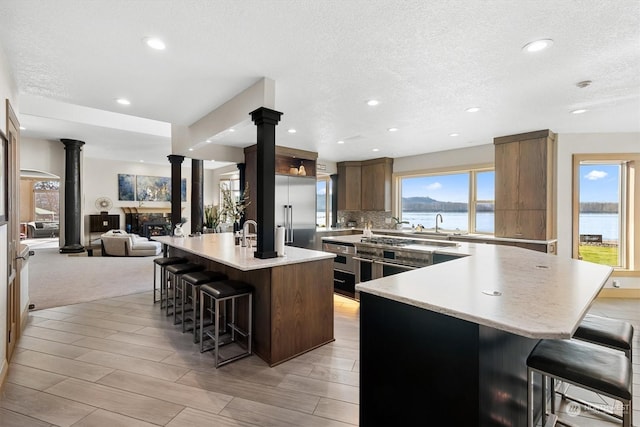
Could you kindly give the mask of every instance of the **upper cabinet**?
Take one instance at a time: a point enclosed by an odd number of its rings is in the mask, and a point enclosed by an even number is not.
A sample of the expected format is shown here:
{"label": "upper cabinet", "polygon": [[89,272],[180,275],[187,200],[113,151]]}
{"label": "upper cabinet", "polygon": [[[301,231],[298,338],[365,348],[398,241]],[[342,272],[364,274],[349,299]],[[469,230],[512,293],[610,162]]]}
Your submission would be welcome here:
{"label": "upper cabinet", "polygon": [[495,236],[541,240],[555,239],[556,235],[555,224],[555,177],[556,135],[548,130],[533,132],[495,138]]}
{"label": "upper cabinet", "polygon": [[391,211],[391,187],[392,181],[393,159],[388,157],[364,161],[337,163],[338,169],[338,210]]}

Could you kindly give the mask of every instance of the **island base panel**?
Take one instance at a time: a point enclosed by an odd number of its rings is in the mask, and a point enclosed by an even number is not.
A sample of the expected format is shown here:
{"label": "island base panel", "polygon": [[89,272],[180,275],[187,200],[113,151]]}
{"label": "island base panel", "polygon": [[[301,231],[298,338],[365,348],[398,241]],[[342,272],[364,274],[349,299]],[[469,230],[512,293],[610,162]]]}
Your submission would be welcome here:
{"label": "island base panel", "polygon": [[481,426],[526,425],[526,357],[537,341],[482,326],[442,314],[361,292],[360,321],[360,426],[405,425],[467,425]]}

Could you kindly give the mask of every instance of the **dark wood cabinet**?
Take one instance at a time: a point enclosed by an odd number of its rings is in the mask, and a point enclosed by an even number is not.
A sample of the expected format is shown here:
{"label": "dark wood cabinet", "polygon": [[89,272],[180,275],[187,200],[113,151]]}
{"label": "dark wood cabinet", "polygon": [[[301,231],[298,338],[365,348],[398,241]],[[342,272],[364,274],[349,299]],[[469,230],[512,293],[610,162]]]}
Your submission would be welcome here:
{"label": "dark wood cabinet", "polygon": [[120,215],[99,214],[95,215],[89,215],[89,228],[91,233],[104,233],[110,230],[120,228]]}
{"label": "dark wood cabinet", "polygon": [[547,240],[556,238],[555,223],[555,193],[554,176],[556,141],[556,135],[548,130],[495,138],[495,236],[539,240]]}
{"label": "dark wood cabinet", "polygon": [[364,161],[351,161],[338,163],[338,210],[387,211],[391,211],[391,193],[393,158],[380,158]]}

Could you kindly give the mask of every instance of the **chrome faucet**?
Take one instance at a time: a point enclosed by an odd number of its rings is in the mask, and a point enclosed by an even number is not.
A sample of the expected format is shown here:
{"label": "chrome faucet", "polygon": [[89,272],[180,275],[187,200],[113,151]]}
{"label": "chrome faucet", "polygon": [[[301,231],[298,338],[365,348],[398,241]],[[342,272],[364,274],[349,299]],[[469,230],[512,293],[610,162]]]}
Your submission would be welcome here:
{"label": "chrome faucet", "polygon": [[246,247],[249,246],[250,248],[249,229],[249,225],[253,224],[255,233],[257,234],[257,222],[253,220],[246,220],[244,223],[242,231],[242,247]]}
{"label": "chrome faucet", "polygon": [[440,218],[440,223],[444,222],[443,221],[443,218],[441,214],[439,212],[436,216],[435,221],[435,232],[437,233],[439,232],[438,227],[438,218]]}

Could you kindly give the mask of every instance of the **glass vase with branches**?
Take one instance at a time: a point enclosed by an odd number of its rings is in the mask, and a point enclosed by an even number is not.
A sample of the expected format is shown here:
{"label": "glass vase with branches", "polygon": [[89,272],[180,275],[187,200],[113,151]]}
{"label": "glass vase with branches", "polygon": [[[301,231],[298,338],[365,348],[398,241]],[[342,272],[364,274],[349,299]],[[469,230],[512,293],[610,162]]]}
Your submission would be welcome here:
{"label": "glass vase with branches", "polygon": [[222,197],[222,210],[221,214],[227,222],[232,222],[239,225],[239,222],[246,209],[250,205],[249,194],[249,187],[248,183],[245,183],[245,187],[236,200],[231,189],[226,186],[221,187]]}

